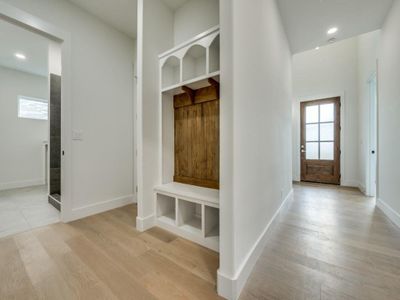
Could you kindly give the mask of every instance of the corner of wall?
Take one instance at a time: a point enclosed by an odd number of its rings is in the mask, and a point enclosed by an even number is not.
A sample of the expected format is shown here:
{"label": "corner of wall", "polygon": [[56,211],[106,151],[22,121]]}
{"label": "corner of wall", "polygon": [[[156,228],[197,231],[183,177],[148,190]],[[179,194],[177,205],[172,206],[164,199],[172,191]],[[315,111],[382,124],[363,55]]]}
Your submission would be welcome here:
{"label": "corner of wall", "polygon": [[143,218],[138,216],[136,218],[136,228],[139,232],[143,232],[155,226],[156,220],[155,215],[151,215]]}
{"label": "corner of wall", "polygon": [[277,210],[273,216],[270,221],[264,229],[262,233],[249,251],[234,277],[230,277],[223,273],[218,270],[217,278],[218,294],[223,297],[230,300],[234,300],[238,299],[249,277],[267,242],[269,232],[273,227],[278,216],[288,208],[293,198],[293,190],[292,188],[285,198],[281,205]]}
{"label": "corner of wall", "polygon": [[381,210],[382,210],[385,215],[397,226],[400,228],[400,214],[396,212],[396,211],[380,198],[377,198],[376,202],[376,206]]}

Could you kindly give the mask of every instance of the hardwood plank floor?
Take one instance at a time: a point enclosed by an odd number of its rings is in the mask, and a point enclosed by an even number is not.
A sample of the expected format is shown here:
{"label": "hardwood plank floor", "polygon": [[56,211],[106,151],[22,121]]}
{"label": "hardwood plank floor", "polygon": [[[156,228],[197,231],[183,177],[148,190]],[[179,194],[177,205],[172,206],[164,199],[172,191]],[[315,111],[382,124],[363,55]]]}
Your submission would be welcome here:
{"label": "hardwood plank floor", "polygon": [[294,185],[294,200],[276,221],[270,233],[268,243],[254,269],[240,298],[244,300],[253,299],[344,299],[381,300],[400,299],[400,230],[376,207],[373,199],[364,197],[358,190],[311,184]]}
{"label": "hardwood plank floor", "polygon": [[0,299],[108,299],[220,299],[216,294],[216,274],[219,262],[219,254],[157,228],[141,233],[135,230],[136,205],[131,205],[67,224],[58,223],[0,239]]}
{"label": "hardwood plank floor", "polygon": [[[141,233],[135,229],[136,206],[131,205],[67,224],[58,223],[0,239],[0,299],[211,299],[218,299],[215,288],[219,257],[216,253],[157,228]],[[294,185],[294,200],[276,221],[269,235],[269,240],[240,298],[243,299],[377,299],[400,299],[400,232],[375,205],[374,200],[366,197],[356,190],[308,184]]]}

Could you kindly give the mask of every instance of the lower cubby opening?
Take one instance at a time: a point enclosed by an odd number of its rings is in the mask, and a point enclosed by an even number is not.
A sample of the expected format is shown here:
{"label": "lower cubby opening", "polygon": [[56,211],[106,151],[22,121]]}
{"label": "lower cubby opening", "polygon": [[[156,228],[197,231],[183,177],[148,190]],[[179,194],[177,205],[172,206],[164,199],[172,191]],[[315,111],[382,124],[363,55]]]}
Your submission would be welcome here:
{"label": "lower cubby opening", "polygon": [[208,238],[215,238],[219,237],[219,209],[213,207],[205,206],[205,214],[204,218],[205,226],[205,237]]}
{"label": "lower cubby opening", "polygon": [[175,198],[160,194],[157,194],[157,218],[161,221],[171,224],[175,225],[176,221],[176,200]]}
{"label": "lower cubby opening", "polygon": [[193,233],[200,234],[202,233],[202,208],[200,204],[179,199],[178,202],[179,207],[178,210],[178,226],[182,228]]}

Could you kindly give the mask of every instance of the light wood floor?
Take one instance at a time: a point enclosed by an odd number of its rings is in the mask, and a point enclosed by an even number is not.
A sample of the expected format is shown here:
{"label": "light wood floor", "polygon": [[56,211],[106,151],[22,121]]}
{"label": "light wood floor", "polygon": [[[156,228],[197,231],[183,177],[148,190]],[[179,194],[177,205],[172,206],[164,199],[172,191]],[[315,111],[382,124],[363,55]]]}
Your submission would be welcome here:
{"label": "light wood floor", "polygon": [[286,212],[281,215],[271,231],[269,241],[258,262],[241,296],[242,300],[253,299],[369,299],[379,300],[400,299],[400,230],[391,223],[379,209],[375,208],[374,200],[363,196],[356,190],[313,185],[294,185],[294,200]]}
{"label": "light wood floor", "polygon": [[140,233],[134,229],[136,212],[136,206],[129,206],[68,224],[59,223],[0,239],[0,299],[69,299],[185,299],[216,299],[215,282],[219,259],[218,254],[158,229],[153,229],[145,233]]}

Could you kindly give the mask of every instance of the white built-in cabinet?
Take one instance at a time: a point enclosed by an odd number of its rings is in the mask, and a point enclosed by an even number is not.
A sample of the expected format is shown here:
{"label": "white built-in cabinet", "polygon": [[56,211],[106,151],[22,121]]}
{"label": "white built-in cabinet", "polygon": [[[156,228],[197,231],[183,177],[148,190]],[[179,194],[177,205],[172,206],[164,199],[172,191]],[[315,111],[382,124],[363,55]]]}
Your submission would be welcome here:
{"label": "white built-in cabinet", "polygon": [[198,89],[208,85],[207,78],[213,78],[219,81],[220,68],[219,31],[219,27],[215,27],[197,36],[189,41],[166,52],[160,55],[161,93],[174,94],[182,93],[181,86],[187,86],[193,89]]}
{"label": "white built-in cabinet", "polygon": [[174,115],[173,96],[183,92],[182,87],[186,86],[194,90],[209,86],[209,78],[219,81],[220,72],[219,27],[217,26],[164,53],[159,56],[160,68],[160,95],[161,107],[160,116],[161,121],[160,136],[161,147],[160,158],[161,165],[159,179],[160,184],[154,188],[157,226],[161,227],[176,234],[213,250],[219,251],[219,190],[210,189],[173,182],[174,168]]}
{"label": "white built-in cabinet", "polygon": [[198,187],[179,183],[173,182],[154,187],[157,213],[156,222],[158,226],[215,251],[219,251],[219,191],[211,189]]}

